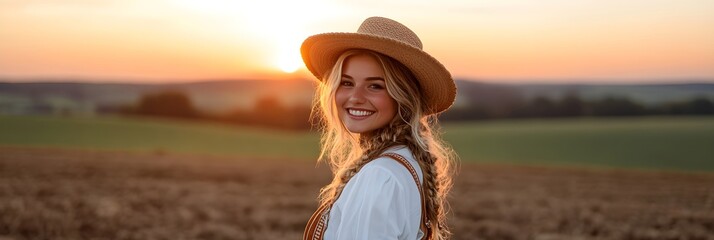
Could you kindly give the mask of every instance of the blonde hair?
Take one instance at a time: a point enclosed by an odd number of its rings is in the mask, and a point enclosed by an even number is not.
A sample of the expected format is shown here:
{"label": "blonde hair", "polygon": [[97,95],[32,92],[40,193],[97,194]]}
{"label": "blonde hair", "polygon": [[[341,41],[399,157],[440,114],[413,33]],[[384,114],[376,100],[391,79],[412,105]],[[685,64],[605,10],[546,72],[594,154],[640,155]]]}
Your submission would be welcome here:
{"label": "blonde hair", "polygon": [[[407,145],[423,170],[426,213],[432,229],[432,239],[447,239],[450,235],[446,222],[446,215],[448,211],[447,195],[452,187],[452,179],[456,157],[452,149],[441,140],[436,115],[425,115],[426,110],[419,85],[410,71],[399,62],[381,54],[372,51],[356,49],[347,51],[339,57],[331,71],[325,74],[317,89],[313,113],[313,117],[318,117],[321,134],[321,150],[318,161],[324,161],[329,164],[334,175],[332,182],[321,189],[319,199],[321,205],[328,204],[336,200],[347,182],[367,163],[381,154],[388,148],[397,145]],[[335,94],[341,80],[343,64],[348,57],[363,54],[373,56],[380,64],[384,70],[387,93],[397,102],[398,107],[397,114],[388,125],[376,130],[368,136],[362,136],[348,131],[339,118],[335,101]]]}

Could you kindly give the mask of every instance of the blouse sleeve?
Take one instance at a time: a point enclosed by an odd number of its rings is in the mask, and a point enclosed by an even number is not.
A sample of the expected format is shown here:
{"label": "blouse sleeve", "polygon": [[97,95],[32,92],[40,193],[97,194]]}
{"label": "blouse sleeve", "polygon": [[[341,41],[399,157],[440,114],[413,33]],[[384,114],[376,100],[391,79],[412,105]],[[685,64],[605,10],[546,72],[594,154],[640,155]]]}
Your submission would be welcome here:
{"label": "blouse sleeve", "polygon": [[344,189],[339,198],[344,200],[339,212],[341,221],[336,231],[336,239],[399,239],[406,227],[408,214],[406,200],[406,192],[403,186],[391,171],[379,165],[366,165],[347,183],[353,185]]}

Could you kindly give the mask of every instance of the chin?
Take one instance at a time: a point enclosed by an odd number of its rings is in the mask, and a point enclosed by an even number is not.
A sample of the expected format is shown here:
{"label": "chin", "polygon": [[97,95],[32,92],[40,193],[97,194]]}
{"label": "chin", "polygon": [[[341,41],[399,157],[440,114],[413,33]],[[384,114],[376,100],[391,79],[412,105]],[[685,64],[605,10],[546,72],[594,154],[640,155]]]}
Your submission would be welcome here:
{"label": "chin", "polygon": [[374,131],[379,128],[375,128],[372,126],[366,126],[361,125],[357,126],[345,126],[346,129],[350,132],[356,134],[368,134],[374,132]]}
{"label": "chin", "polygon": [[367,130],[359,128],[349,128],[348,126],[347,130],[352,133],[357,134],[363,134],[371,132],[373,130]]}

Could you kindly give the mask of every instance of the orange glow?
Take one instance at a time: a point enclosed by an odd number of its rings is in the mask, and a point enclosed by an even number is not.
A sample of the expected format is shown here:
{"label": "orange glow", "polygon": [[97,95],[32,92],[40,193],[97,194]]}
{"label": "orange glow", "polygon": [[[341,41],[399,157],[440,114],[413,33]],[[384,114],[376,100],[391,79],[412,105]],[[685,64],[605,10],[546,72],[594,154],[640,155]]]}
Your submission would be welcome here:
{"label": "orange glow", "polygon": [[8,1],[0,3],[0,80],[9,78],[28,79],[43,77],[133,81],[174,81],[207,79],[276,78],[292,73],[307,77],[299,52],[300,43],[309,35],[322,32],[355,31],[364,18],[376,15],[392,17],[412,28],[422,39],[426,50],[445,64],[456,78],[511,81],[592,79],[618,81],[672,78],[714,78],[714,31],[710,31],[714,17],[708,10],[714,9],[714,2],[702,0],[652,2],[643,0],[620,2],[577,2],[558,0],[537,4],[524,1],[479,2],[447,0],[437,6],[421,1],[335,1],[319,0],[299,1],[163,0],[129,1],[110,0],[106,1],[74,0],[70,1]]}

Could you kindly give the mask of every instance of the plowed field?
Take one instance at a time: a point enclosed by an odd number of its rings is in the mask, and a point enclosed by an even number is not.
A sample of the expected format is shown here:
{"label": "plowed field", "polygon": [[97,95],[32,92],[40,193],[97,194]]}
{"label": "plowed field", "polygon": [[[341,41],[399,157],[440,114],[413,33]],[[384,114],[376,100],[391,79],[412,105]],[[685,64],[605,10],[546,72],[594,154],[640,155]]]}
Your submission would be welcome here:
{"label": "plowed field", "polygon": [[[0,239],[300,239],[305,223],[316,206],[316,198],[319,188],[331,179],[327,167],[310,162],[286,159],[247,159],[171,154],[159,152],[151,154],[122,152],[0,147]],[[455,239],[714,239],[714,173],[701,173],[497,165],[463,163],[451,199],[451,224]]]}

